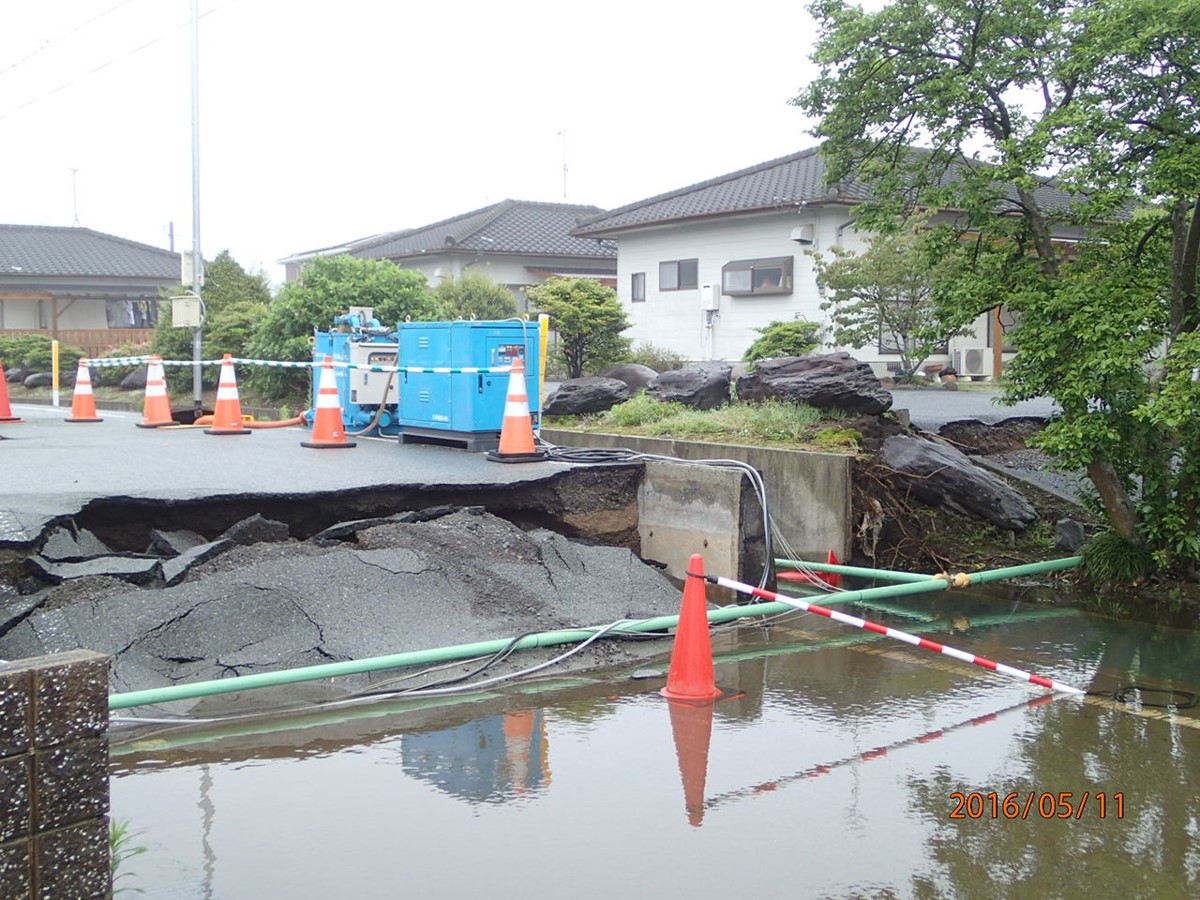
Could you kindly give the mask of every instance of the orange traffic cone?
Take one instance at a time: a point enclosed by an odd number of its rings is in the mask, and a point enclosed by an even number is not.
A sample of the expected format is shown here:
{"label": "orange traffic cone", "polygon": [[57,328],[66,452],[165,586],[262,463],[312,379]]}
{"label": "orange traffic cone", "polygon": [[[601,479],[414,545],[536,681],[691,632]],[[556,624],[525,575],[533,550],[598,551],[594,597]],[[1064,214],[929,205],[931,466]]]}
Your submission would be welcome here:
{"label": "orange traffic cone", "polygon": [[668,704],[674,741],[683,785],[685,805],[689,823],[694,827],[701,826],[704,813],[704,799],[714,711],[714,704],[710,702],[697,703],[672,700]]}
{"label": "orange traffic cone", "polygon": [[232,358],[231,354],[226,353],[223,357],[211,427],[204,429],[206,434],[230,435],[250,433],[250,429],[245,426],[242,418]]}
{"label": "orange traffic cone", "polygon": [[136,423],[137,427],[152,428],[175,424],[171,414],[170,404],[165,382],[165,376],[161,356],[154,355],[150,359],[147,375],[143,422]]}
{"label": "orange traffic cone", "polygon": [[548,455],[545,451],[536,449],[525,381],[524,361],[518,357],[513,362],[510,374],[499,446],[497,450],[489,451],[487,458],[494,461],[513,463],[545,460]]}
{"label": "orange traffic cone", "polygon": [[682,600],[681,611],[676,631],[666,687],[661,690],[662,695],[673,700],[707,701],[721,695],[722,691],[716,687],[707,614],[707,598],[704,578],[703,557],[699,554],[693,554],[690,559]]}
{"label": "orange traffic cone", "polygon": [[0,359],[0,423],[11,423],[24,421],[21,418],[13,416],[7,389],[7,384],[3,367],[3,361]]}
{"label": "orange traffic cone", "polygon": [[356,447],[356,442],[348,441],[345,434],[342,412],[339,401],[335,375],[331,355],[325,355],[318,384],[317,400],[315,405],[311,440],[301,442],[302,447],[325,449]]}
{"label": "orange traffic cone", "polygon": [[[822,573],[822,579],[831,586],[838,587],[841,585],[842,577],[840,573]],[[835,565],[839,564],[839,559],[831,548],[827,554],[827,563],[831,565]]]}
{"label": "orange traffic cone", "polygon": [[74,388],[71,415],[64,421],[71,422],[101,422],[102,418],[98,418],[91,383],[87,358],[80,358]]}

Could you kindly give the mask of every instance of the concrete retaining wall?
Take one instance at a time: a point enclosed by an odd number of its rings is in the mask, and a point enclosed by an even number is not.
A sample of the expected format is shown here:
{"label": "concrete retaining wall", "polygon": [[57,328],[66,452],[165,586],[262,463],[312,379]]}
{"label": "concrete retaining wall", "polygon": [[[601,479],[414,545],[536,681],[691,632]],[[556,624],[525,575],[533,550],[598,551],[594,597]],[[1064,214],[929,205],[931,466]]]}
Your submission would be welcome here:
{"label": "concrete retaining wall", "polygon": [[[776,553],[782,552],[785,543],[801,558],[823,561],[831,549],[842,559],[849,559],[852,543],[851,482],[851,457],[847,455],[619,435],[587,433],[543,428],[540,436],[551,443],[569,447],[618,448],[684,460],[733,459],[749,463],[761,473],[766,486],[769,509],[776,528]],[[722,524],[713,529],[711,503],[691,503],[687,496],[660,502],[658,518],[674,514],[689,521],[670,523],[693,548],[676,547],[671,554],[659,547],[660,557],[647,551],[643,533],[643,556],[670,562],[665,556],[687,560],[689,554],[704,551],[695,547],[696,535],[703,530],[711,545],[726,540],[716,533],[730,521],[748,521],[746,509],[731,510]],[[669,482],[651,479],[649,468],[638,515],[645,515],[655,507],[645,501],[659,491],[674,491]],[[678,490],[687,493],[696,490],[684,480]],[[699,467],[715,474],[728,470]],[[669,573],[679,578],[680,573],[668,568]],[[757,575],[741,580],[757,581]],[[717,569],[710,574],[725,574]]]}
{"label": "concrete retaining wall", "polygon": [[55,898],[105,898],[111,895],[108,810],[109,804],[107,725],[108,671],[107,656],[82,650],[0,664],[0,900],[51,900]]}

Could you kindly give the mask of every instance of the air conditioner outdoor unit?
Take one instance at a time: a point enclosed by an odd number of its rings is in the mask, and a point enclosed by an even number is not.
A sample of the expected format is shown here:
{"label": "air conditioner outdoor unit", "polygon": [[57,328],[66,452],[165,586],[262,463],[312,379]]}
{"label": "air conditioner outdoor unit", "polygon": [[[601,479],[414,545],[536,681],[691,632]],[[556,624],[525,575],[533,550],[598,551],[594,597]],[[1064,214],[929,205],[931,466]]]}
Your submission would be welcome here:
{"label": "air conditioner outdoor unit", "polygon": [[989,351],[985,348],[971,348],[955,351],[954,358],[954,367],[959,375],[980,376],[991,374],[989,363]]}

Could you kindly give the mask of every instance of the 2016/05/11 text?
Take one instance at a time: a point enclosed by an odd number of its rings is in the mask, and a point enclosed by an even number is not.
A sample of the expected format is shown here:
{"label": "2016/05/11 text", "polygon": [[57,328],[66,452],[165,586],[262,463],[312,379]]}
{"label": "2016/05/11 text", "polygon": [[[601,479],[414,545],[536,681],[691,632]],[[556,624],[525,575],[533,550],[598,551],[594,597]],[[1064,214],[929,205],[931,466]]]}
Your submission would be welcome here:
{"label": "2016/05/11 text", "polygon": [[1124,818],[1124,792],[1047,792],[1029,791],[1025,792],[1013,792],[1003,795],[996,792],[953,792],[949,795],[953,805],[949,819],[1029,819],[1082,819],[1086,813],[1102,820],[1111,816],[1120,819]]}

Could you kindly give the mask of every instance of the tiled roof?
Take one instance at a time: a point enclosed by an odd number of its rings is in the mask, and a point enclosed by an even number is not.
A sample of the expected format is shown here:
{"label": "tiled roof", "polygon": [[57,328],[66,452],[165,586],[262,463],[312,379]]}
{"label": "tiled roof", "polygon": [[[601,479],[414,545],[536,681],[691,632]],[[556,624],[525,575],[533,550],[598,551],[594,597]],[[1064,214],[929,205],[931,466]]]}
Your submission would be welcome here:
{"label": "tiled roof", "polygon": [[[866,184],[852,180],[832,185],[824,184],[826,166],[819,147],[815,147],[630,204],[589,218],[572,232],[577,236],[605,236],[644,226],[784,208],[813,203],[856,204],[871,198],[872,192]],[[1050,187],[1040,187],[1038,195],[1051,203],[1068,204],[1068,195]]]}
{"label": "tiled roof", "polygon": [[0,278],[9,275],[29,276],[146,278],[178,282],[181,273],[180,257],[177,253],[79,227],[0,225]]}
{"label": "tiled roof", "polygon": [[418,257],[424,254],[462,250],[493,254],[587,257],[599,259],[616,259],[616,246],[612,242],[572,236],[571,232],[582,219],[600,214],[602,210],[595,206],[521,201],[510,199],[424,226],[362,238],[334,248],[298,254],[286,261],[298,261],[332,251],[345,252],[357,257],[397,259]]}

